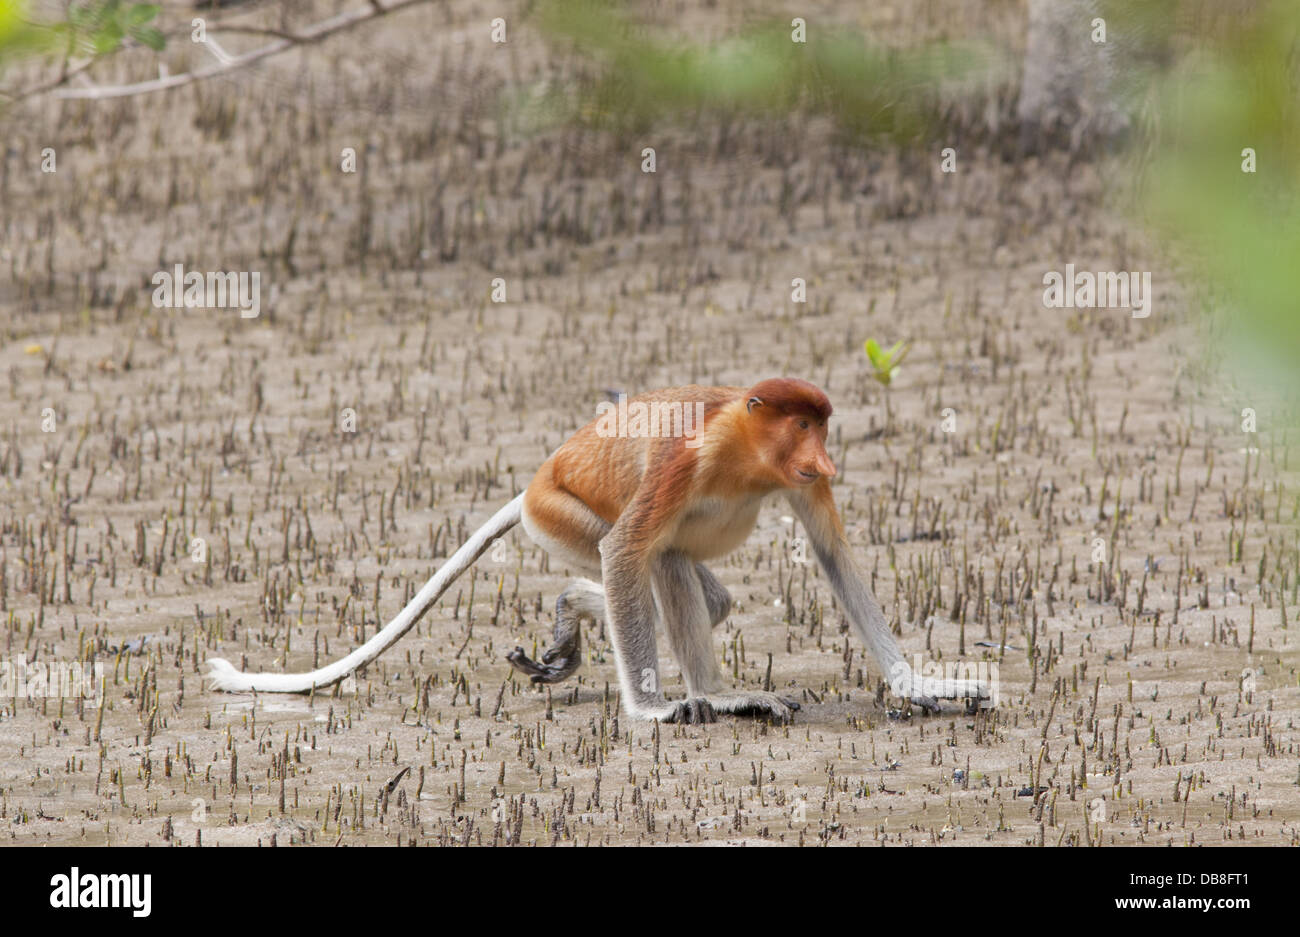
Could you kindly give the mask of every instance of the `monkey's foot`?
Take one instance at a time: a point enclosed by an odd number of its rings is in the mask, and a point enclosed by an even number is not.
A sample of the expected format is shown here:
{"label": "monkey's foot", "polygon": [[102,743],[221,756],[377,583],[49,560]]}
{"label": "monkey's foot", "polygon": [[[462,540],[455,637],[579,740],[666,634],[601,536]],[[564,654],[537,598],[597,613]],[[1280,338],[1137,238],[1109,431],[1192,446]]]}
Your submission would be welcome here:
{"label": "monkey's foot", "polygon": [[926,715],[936,714],[940,712],[940,708],[938,700],[934,697],[922,696],[914,696],[909,699],[912,705],[918,708]]}
{"label": "monkey's foot", "polygon": [[705,723],[717,723],[719,714],[724,712],[730,715],[767,717],[776,723],[788,723],[800,706],[797,700],[760,690],[743,691],[739,690],[709,694],[705,697],[695,697],[667,702],[662,706],[645,708],[636,714],[644,719],[657,719],[662,723],[674,723],[694,725]]}
{"label": "monkey's foot", "polygon": [[787,723],[791,721],[794,712],[800,709],[800,703],[793,698],[766,691],[728,691],[708,695],[708,701],[716,712],[771,718],[774,722]]}
{"label": "monkey's foot", "polygon": [[716,692],[707,696],[667,702],[660,706],[645,708],[637,713],[641,718],[658,720],[665,723],[699,724],[716,722],[719,714],[748,715],[758,717],[767,717],[778,723],[788,723],[800,705],[795,699],[764,691]]}
{"label": "monkey's foot", "polygon": [[701,724],[717,722],[717,714],[709,699],[702,696],[688,699],[670,701],[662,700],[657,703],[646,704],[630,707],[632,717],[648,721],[657,720],[662,723],[691,724]]}
{"label": "monkey's foot", "polygon": [[662,717],[660,721],[664,722],[684,724],[703,724],[717,722],[717,714],[715,709],[708,698],[697,697],[669,703],[671,710],[666,717]]}
{"label": "monkey's foot", "polygon": [[971,714],[981,707],[982,701],[990,701],[994,698],[988,683],[976,680],[959,680],[935,679],[923,681],[922,692],[910,697],[911,703],[928,714],[940,713],[940,700],[963,700],[966,713]]}
{"label": "monkey's foot", "polygon": [[575,672],[581,661],[580,655],[574,648],[572,653],[568,653],[568,649],[557,647],[549,649],[543,654],[542,663],[538,663],[527,656],[522,647],[516,647],[506,658],[516,670],[529,677],[532,683],[556,683],[565,679]]}

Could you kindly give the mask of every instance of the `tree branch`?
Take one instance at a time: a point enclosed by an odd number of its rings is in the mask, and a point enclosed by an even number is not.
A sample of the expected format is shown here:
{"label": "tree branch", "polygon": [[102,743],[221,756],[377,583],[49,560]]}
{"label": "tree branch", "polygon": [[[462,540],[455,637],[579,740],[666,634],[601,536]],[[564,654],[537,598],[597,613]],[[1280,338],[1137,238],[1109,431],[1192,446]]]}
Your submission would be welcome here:
{"label": "tree branch", "polygon": [[125,85],[74,88],[62,87],[72,75],[83,73],[95,60],[83,63],[67,75],[45,85],[21,92],[14,97],[23,97],[50,91],[58,98],[98,100],[125,97],[175,89],[199,81],[235,71],[289,50],[314,43],[363,23],[427,2],[432,0],[399,0],[386,4],[378,0],[369,0],[368,6],[345,12],[296,32],[281,34],[281,38],[240,55],[219,57],[219,61],[214,64],[188,72]]}
{"label": "tree branch", "polygon": [[65,85],[74,78],[84,73],[97,61],[97,57],[91,57],[73,65],[69,60],[65,60],[61,68],[59,76],[39,84],[13,92],[8,92],[0,89],[0,98],[16,101],[48,92]]}

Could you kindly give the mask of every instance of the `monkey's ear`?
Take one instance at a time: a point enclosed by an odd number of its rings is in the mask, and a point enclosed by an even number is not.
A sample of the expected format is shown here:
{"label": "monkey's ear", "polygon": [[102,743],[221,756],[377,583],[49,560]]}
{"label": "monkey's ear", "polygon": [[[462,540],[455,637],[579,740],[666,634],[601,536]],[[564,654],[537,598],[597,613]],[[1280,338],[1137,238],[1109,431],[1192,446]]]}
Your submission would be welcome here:
{"label": "monkey's ear", "polygon": [[749,398],[747,405],[747,412],[751,412],[755,406],[762,406],[762,401],[757,395]]}

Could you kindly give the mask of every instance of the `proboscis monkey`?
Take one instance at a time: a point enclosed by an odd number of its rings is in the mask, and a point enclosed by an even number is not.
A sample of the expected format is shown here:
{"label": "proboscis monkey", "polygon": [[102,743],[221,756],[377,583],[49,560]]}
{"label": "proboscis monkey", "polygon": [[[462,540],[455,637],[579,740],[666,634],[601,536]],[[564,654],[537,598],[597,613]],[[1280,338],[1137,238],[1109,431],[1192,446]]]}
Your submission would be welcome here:
{"label": "proboscis monkey", "polygon": [[[703,404],[704,422],[694,435],[610,435],[595,421],[578,431],[545,461],[524,493],[499,510],[442,567],[393,621],[345,659],[303,674],[242,673],[220,658],[208,661],[213,687],[228,691],[303,692],[332,684],[380,655],[416,623],[461,572],[517,522],[552,556],[592,577],[573,582],[557,600],[554,645],[535,663],[517,647],[508,659],[535,682],[557,682],[571,675],[582,661],[580,621],[605,618],[616,656],[623,703],[634,718],[709,723],[720,713],[748,713],[787,721],[799,703],[775,692],[726,688],[710,633],[728,615],[732,597],[703,564],[736,550],[755,526],[761,503],[771,495],[783,495],[808,533],[816,555],[843,610],[893,688],[927,710],[937,708],[936,696],[975,699],[990,697],[989,687],[975,680],[948,680],[925,685],[913,676],[874,597],[855,568],[829,483],[837,472],[825,446],[832,409],[825,393],[806,381],[784,378],[764,380],[750,388],[687,386],[648,393],[632,400],[668,412]],[[667,700],[659,674],[656,622],[660,622],[687,687],[685,700]]]}

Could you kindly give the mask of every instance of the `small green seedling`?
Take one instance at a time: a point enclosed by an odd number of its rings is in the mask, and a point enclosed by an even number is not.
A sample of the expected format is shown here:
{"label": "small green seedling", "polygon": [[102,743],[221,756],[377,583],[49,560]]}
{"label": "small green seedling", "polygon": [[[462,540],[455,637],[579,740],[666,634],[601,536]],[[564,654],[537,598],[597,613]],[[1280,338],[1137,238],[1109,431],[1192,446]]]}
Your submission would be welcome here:
{"label": "small green seedling", "polygon": [[865,351],[874,371],[875,378],[883,385],[889,386],[897,372],[899,365],[911,347],[901,341],[896,343],[889,351],[885,352],[873,338],[865,341]]}

